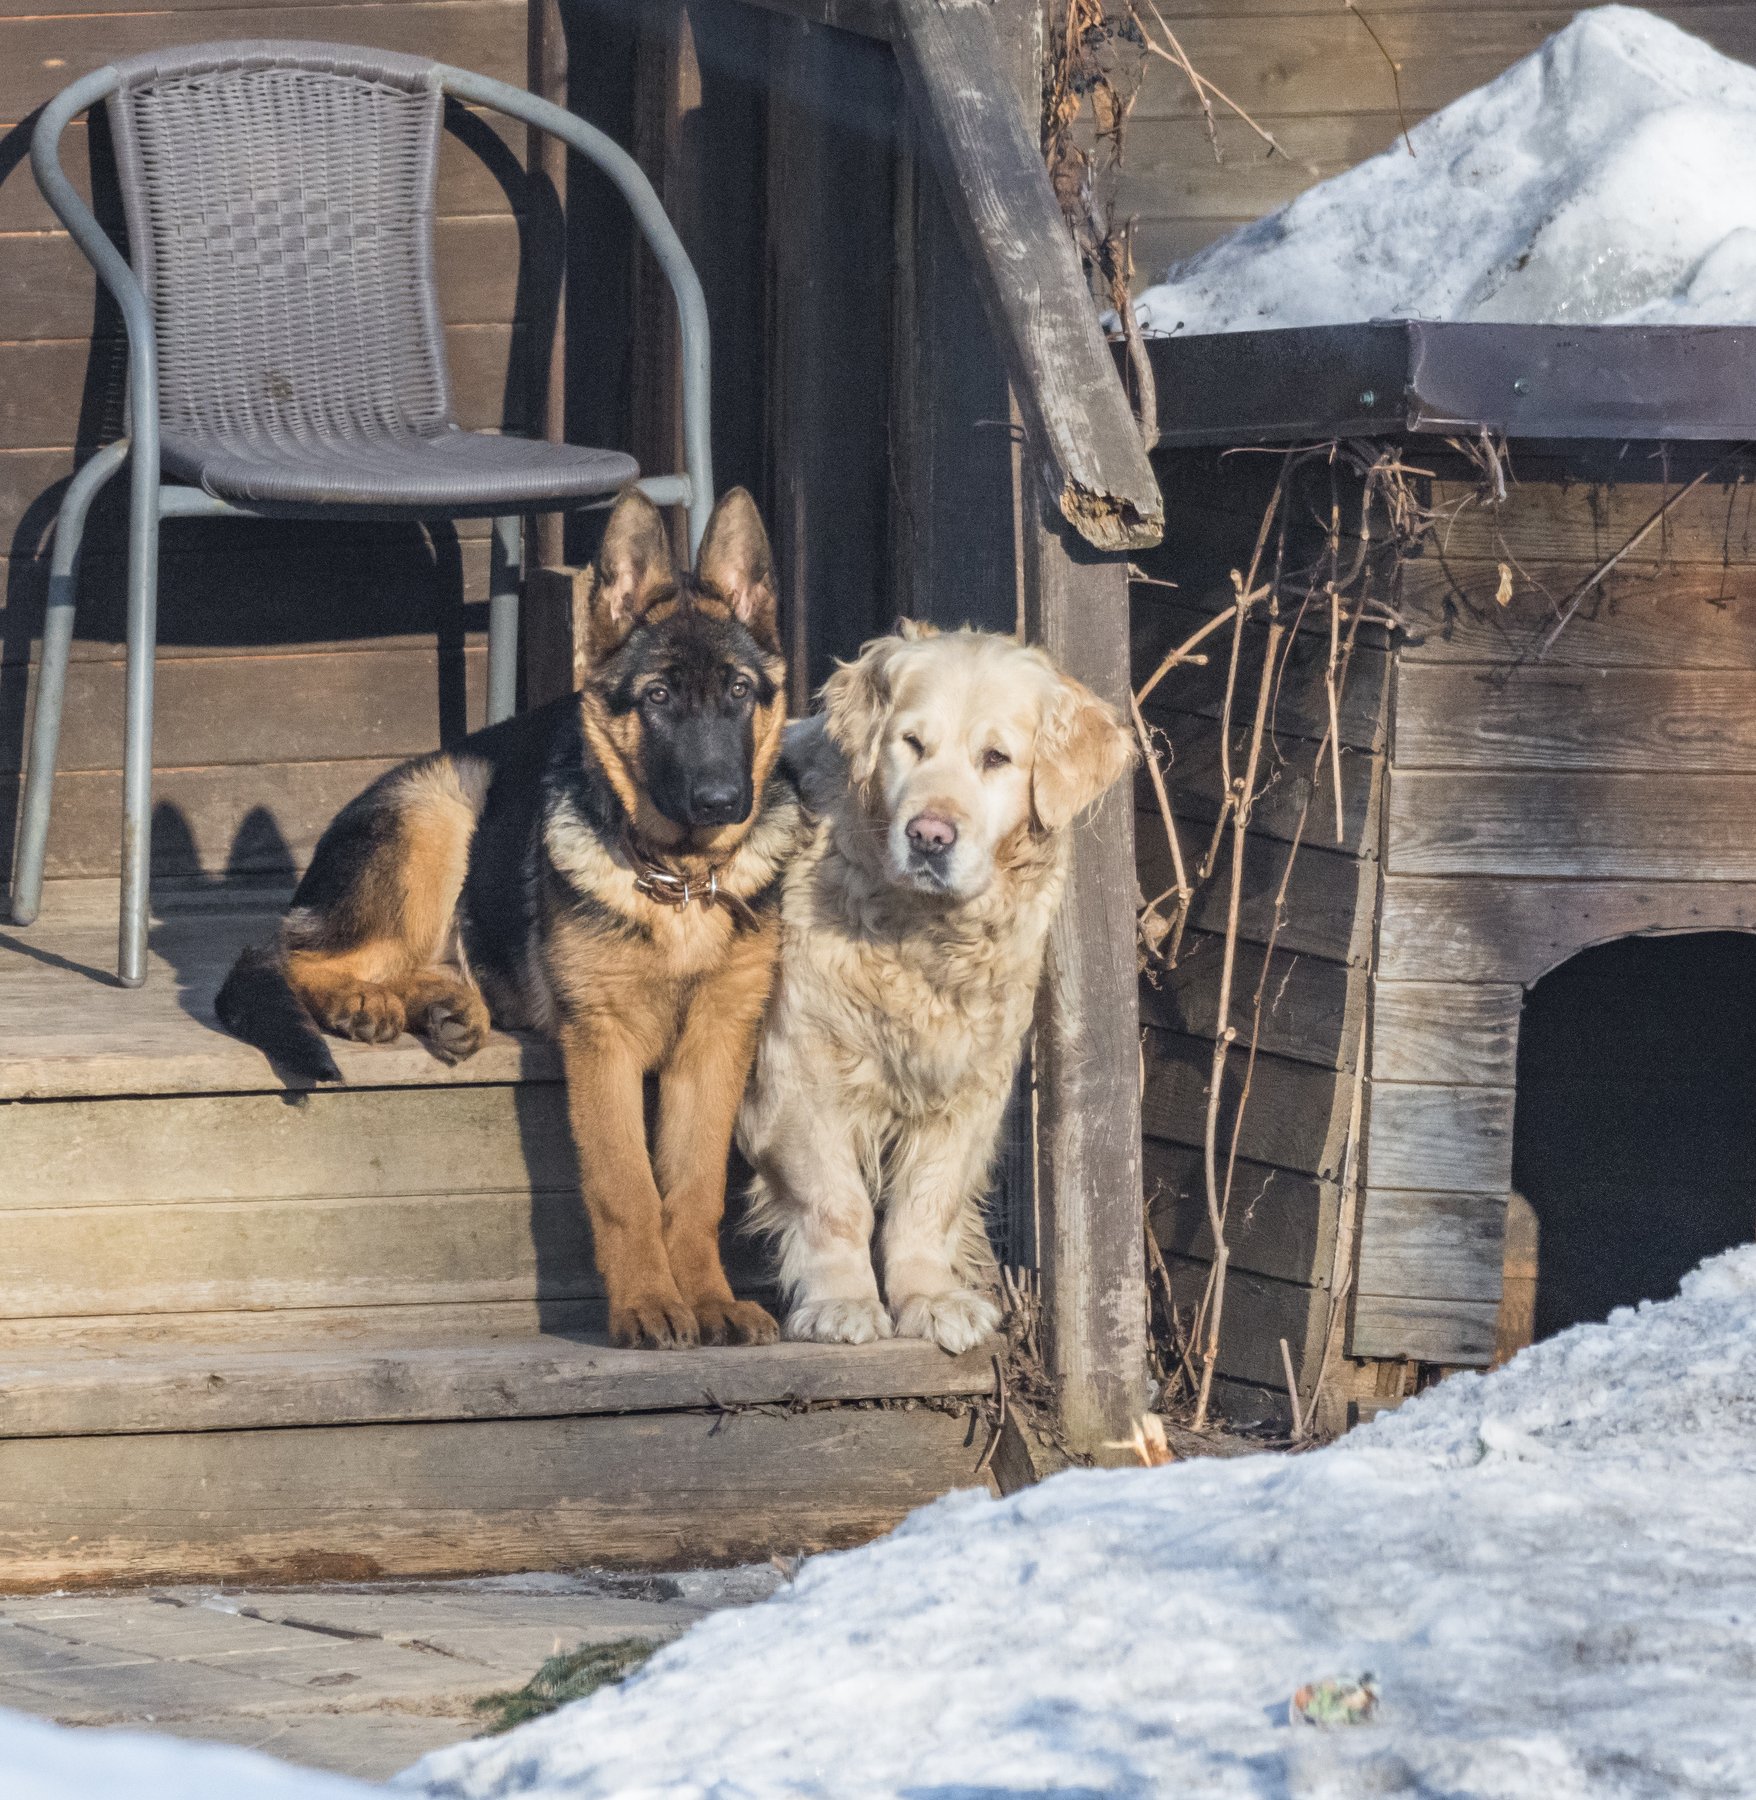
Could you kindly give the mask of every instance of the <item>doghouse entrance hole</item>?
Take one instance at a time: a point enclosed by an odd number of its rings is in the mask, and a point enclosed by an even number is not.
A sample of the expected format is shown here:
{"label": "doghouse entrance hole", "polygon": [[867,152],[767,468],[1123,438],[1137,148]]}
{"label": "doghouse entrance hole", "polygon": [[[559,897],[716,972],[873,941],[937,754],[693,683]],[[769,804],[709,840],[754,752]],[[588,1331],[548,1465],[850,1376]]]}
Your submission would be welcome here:
{"label": "doghouse entrance hole", "polygon": [[1756,1237],[1756,933],[1712,932],[1666,937],[1629,937],[1581,952],[1535,983],[1525,999],[1519,1042],[1514,1133],[1514,1195],[1508,1224],[1502,1351],[1639,1301],[1672,1296],[1682,1276],[1705,1257]]}

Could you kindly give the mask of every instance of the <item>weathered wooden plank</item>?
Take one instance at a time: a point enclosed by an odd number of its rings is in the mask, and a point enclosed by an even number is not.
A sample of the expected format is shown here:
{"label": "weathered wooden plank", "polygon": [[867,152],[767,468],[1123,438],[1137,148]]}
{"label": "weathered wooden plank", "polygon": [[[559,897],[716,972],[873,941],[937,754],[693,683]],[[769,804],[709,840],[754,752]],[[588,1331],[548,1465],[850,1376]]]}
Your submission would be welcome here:
{"label": "weathered wooden plank", "polygon": [[[1756,557],[1756,487],[1742,458],[1716,446],[1677,454],[1668,484],[1660,475],[1661,465],[1650,459],[1633,460],[1625,480],[1571,483],[1550,479],[1519,480],[1498,508],[1466,503],[1477,491],[1474,480],[1433,482],[1432,505],[1457,508],[1442,537],[1446,559],[1492,562],[1508,558],[1525,566],[1578,561],[1592,567],[1621,552],[1661,506],[1671,503],[1661,524],[1623,556],[1620,568],[1651,571],[1675,565],[1748,563]],[[1726,457],[1722,473],[1687,495],[1679,494],[1703,458]]]}
{"label": "weathered wooden plank", "polygon": [[[1327,750],[1319,764],[1313,740],[1282,738],[1270,746],[1250,820],[1251,833],[1283,842],[1300,841],[1328,849],[1377,855],[1385,758],[1382,754],[1345,747],[1342,752],[1342,830],[1337,837],[1332,768]],[[1216,819],[1225,785],[1218,718],[1156,708],[1150,716],[1176,818],[1205,823]],[[1144,768],[1136,777],[1137,811],[1157,819],[1157,806]],[[1247,751],[1247,734],[1235,748]],[[1163,762],[1167,739],[1169,760]]]}
{"label": "weathered wooden plank", "polygon": [[917,1505],[972,1479],[980,1448],[964,1419],[931,1409],[826,1409],[784,1416],[703,1412],[594,1418],[31,1440],[0,1443],[0,1564],[10,1591],[101,1583],[236,1578],[291,1581],[449,1575],[581,1565],[694,1566],[845,1546],[887,1530]]}
{"label": "weathered wooden plank", "polygon": [[1561,670],[1529,665],[1510,672],[1472,667],[1406,667],[1398,674],[1394,756],[1398,770],[1559,770],[1673,773],[1756,772],[1756,672],[1676,669]]}
{"label": "weathered wooden plank", "polygon": [[[120,418],[119,356],[104,342],[95,345],[84,337],[4,346],[6,381],[0,385],[0,449],[55,447],[82,440],[82,427],[94,412],[118,427]],[[459,422],[469,429],[521,428],[531,416],[522,376],[513,363],[523,355],[522,337],[514,325],[451,325],[443,332]]]}
{"label": "weathered wooden plank", "polygon": [[1012,77],[1014,58],[982,0],[894,0],[897,55],[910,101],[970,256],[972,278],[980,289],[1004,350],[1015,396],[1057,508],[1082,537],[1101,550],[1118,551],[1156,543],[1163,535],[1164,505],[1039,151],[1035,116],[1036,78],[1026,82],[1030,111]]}
{"label": "weathered wooden plank", "polygon": [[[241,772],[231,767],[155,770],[152,861],[155,874],[291,874],[306,864],[321,832],[341,806],[401,758],[332,762],[261,763]],[[55,878],[114,874],[120,867],[121,775],[72,772],[57,779],[47,858],[48,873]],[[0,863],[9,872],[13,794],[0,786]]]}
{"label": "weathered wooden plank", "polygon": [[1363,1198],[1356,1282],[1362,1296],[1418,1297],[1499,1303],[1507,1193],[1408,1192],[1372,1186]]}
{"label": "weathered wooden plank", "polygon": [[[1230,1020],[1241,1047],[1249,1044],[1260,1007],[1259,1049],[1331,1069],[1351,1067],[1365,1005],[1367,976],[1363,965],[1351,967],[1296,952],[1276,951],[1264,966],[1264,955],[1252,947],[1241,949],[1234,977]],[[1176,968],[1148,967],[1140,988],[1142,1017],[1151,1024],[1180,1033],[1211,1038],[1215,1031],[1223,937],[1201,932],[1186,932]]]}
{"label": "weathered wooden plank", "polygon": [[[1280,948],[1344,962],[1362,958],[1370,946],[1377,881],[1376,864],[1307,844],[1294,859],[1278,941]],[[1246,843],[1239,936],[1246,942],[1264,945],[1274,922],[1277,896],[1286,869],[1288,845],[1252,835]],[[1156,813],[1138,819],[1138,871],[1141,888],[1149,898],[1175,886],[1168,850]],[[1231,849],[1228,841],[1221,850],[1214,875],[1197,889],[1191,922],[1197,929],[1221,934],[1225,931]],[[1184,834],[1185,853],[1193,847],[1197,834],[1190,830]]]}
{"label": "weathered wooden plank", "polygon": [[1403,875],[1463,875],[1730,881],[1756,879],[1756,778],[1746,774],[1429,774],[1392,769],[1386,835],[1386,872]]}
{"label": "weathered wooden plank", "polygon": [[1403,1081],[1468,1086],[1511,1086],[1514,1078],[1518,1026],[1523,997],[1523,987],[1504,983],[1468,984],[1453,982],[1393,981],[1380,978],[1373,994],[1371,1066],[1374,1083]]}
{"label": "weathered wooden plank", "polygon": [[831,27],[837,30],[888,42],[894,28],[894,0],[749,0],[749,4],[813,25]]}
{"label": "weathered wooden plank", "polygon": [[[1287,1338],[1304,1403],[1316,1376],[1330,1297],[1322,1290],[1274,1280],[1234,1267],[1228,1275],[1218,1365],[1230,1379],[1281,1394],[1283,1408],[1286,1385],[1279,1340]],[[1198,1298],[1206,1279],[1206,1264],[1177,1258],[1169,1264],[1174,1286],[1185,1296]]]}
{"label": "weathered wooden plank", "polygon": [[1349,1355],[1367,1358],[1400,1358],[1451,1366],[1487,1366],[1493,1359],[1498,1311],[1497,1302],[1355,1295],[1348,1344]]}
{"label": "weathered wooden plank", "polygon": [[[1382,9],[1370,15],[1385,48],[1380,54],[1357,19],[1344,10],[1318,15],[1253,7],[1245,22],[1230,9],[1216,16],[1168,14],[1194,67],[1254,115],[1322,115],[1362,108],[1394,109],[1397,94],[1384,54],[1396,61],[1402,106],[1412,118],[1446,104],[1492,78],[1535,49],[1566,20],[1566,12],[1489,4],[1439,10],[1429,7]],[[1731,56],[1756,61],[1756,24],[1745,7],[1721,2],[1678,9],[1678,19]],[[1198,117],[1199,106],[1190,84],[1168,71],[1140,98],[1139,117]]]}
{"label": "weathered wooden plank", "polygon": [[1430,1191],[1503,1192],[1510,1187],[1514,1100],[1513,1089],[1389,1084],[1370,1090],[1365,1177],[1373,1188]]}
{"label": "weathered wooden plank", "polygon": [[[0,340],[7,342],[79,338],[92,331],[95,276],[84,256],[63,232],[45,232],[7,240],[0,266]],[[509,323],[518,315],[520,259],[520,225],[508,212],[497,216],[437,220],[434,236],[434,256],[442,320],[455,325]]]}
{"label": "weathered wooden plank", "polygon": [[897,1340],[859,1349],[784,1343],[761,1347],[680,1349],[669,1353],[619,1349],[602,1340],[533,1337],[424,1346],[316,1346],[302,1341],[248,1348],[178,1346],[113,1355],[6,1356],[0,1359],[0,1439],[566,1416],[701,1409],[706,1395],[723,1407],[942,1396],[991,1392],[993,1345],[949,1357],[930,1344]]}
{"label": "weathered wooden plank", "polygon": [[[195,1093],[0,1105],[0,1141],[9,1173],[0,1211],[344,1196],[361,1199],[574,1190],[577,1180],[559,1082],[511,1084],[321,1089],[291,1106],[276,1092]],[[6,1060],[18,1058],[27,1042],[14,1037]],[[0,990],[11,1015],[17,985]],[[220,1035],[191,1021],[190,1035]],[[218,974],[215,969],[199,982],[203,991]]]}
{"label": "weathered wooden plank", "polygon": [[[119,58],[184,45],[265,35],[265,13],[261,6],[228,6],[0,18],[0,118],[19,121],[76,78]],[[402,4],[349,7],[321,4],[274,7],[272,29],[277,36],[361,44],[434,58],[519,85],[524,80],[525,10],[518,0],[403,0]]]}
{"label": "weathered wooden plank", "polygon": [[[1688,565],[1626,573],[1620,568],[1583,604],[1539,663],[1547,670],[1582,668],[1691,668],[1749,670],[1756,667],[1756,568],[1736,561],[1722,566]],[[1402,608],[1416,628],[1400,652],[1401,665],[1533,661],[1560,605],[1596,567],[1583,562],[1527,564],[1507,608],[1495,604],[1499,577],[1496,563],[1449,558],[1416,560],[1405,568]]]}
{"label": "weathered wooden plank", "polygon": [[[454,646],[486,628],[488,542],[480,534],[454,539],[441,527],[432,543],[418,530],[399,525],[358,526],[256,521],[221,521],[163,534],[169,547],[160,562],[160,660],[274,647],[333,648],[393,638]],[[81,569],[72,660],[113,660],[121,656],[125,588],[122,559],[102,548],[104,535],[94,531],[94,550]],[[48,558],[0,560],[0,664],[21,665],[32,651],[46,591]]]}
{"label": "weathered wooden plank", "polygon": [[[917,425],[912,417],[890,418],[892,278],[895,265],[893,171],[901,98],[893,61],[883,45],[791,18],[771,22],[772,85],[767,125],[770,286],[768,337],[772,512],[769,519],[789,640],[789,678],[800,711],[834,666],[888,626],[897,609],[888,548],[893,457]],[[1011,538],[1009,493],[1002,516]],[[838,370],[833,384],[822,379],[830,365]]]}
{"label": "weathered wooden plank", "polygon": [[13,1317],[252,1310],[594,1296],[601,1293],[580,1202],[574,1194],[532,1195],[516,1193],[253,1200],[182,1204],[37,1208],[0,1214],[0,1254],[8,1273],[0,1308]]}
{"label": "weathered wooden plank", "polygon": [[[1324,678],[1330,656],[1327,629],[1288,635],[1268,728],[1276,739],[1320,740],[1329,724]],[[1382,747],[1390,661],[1384,652],[1370,645],[1357,645],[1339,697],[1338,713],[1343,746],[1371,750]],[[1210,659],[1204,664],[1187,663],[1171,671],[1150,697],[1146,708],[1149,718],[1168,708],[1217,720],[1223,709],[1230,658],[1231,628],[1224,625],[1203,647]],[[1130,617],[1131,663],[1137,679],[1145,679],[1167,652],[1177,647],[1212,617],[1214,612],[1159,600],[1134,606]],[[1247,624],[1239,661],[1238,694],[1255,692],[1267,635],[1262,623]]]}
{"label": "weathered wooden plank", "polygon": [[1385,879],[1379,974],[1384,981],[1531,982],[1582,948],[1633,933],[1756,929],[1756,883],[1703,881],[1672,882],[1466,879],[1429,879],[1395,876]]}
{"label": "weathered wooden plank", "polygon": [[[155,757],[164,766],[254,765],[273,761],[391,759],[438,748],[442,737],[441,699],[446,683],[462,677],[467,697],[463,722],[472,730],[484,723],[485,647],[467,645],[456,655],[461,668],[443,671],[437,646],[403,649],[166,659],[156,682]],[[123,666],[109,661],[80,661],[69,670],[58,762],[61,772],[116,771],[122,766]],[[0,685],[0,775],[19,770],[36,695],[33,669],[29,697],[16,677]]]}
{"label": "weathered wooden plank", "polygon": [[[1333,1179],[1339,1175],[1352,1093],[1351,1078],[1279,1057],[1257,1055],[1238,1143],[1240,1157],[1293,1171]],[[1142,1102],[1143,1125],[1148,1134],[1190,1147],[1202,1145],[1213,1045],[1200,1039],[1149,1029],[1144,1039],[1145,1084]],[[1230,1145],[1246,1060],[1240,1049],[1229,1055],[1219,1120],[1220,1143]]]}
{"label": "weathered wooden plank", "polygon": [[[1327,1284],[1333,1263],[1338,1193],[1335,1183],[1241,1159],[1237,1166],[1226,1235],[1232,1268],[1304,1286]],[[1147,1139],[1144,1163],[1150,1222],[1166,1255],[1207,1263],[1212,1256],[1200,1149]],[[1179,1291],[1176,1302],[1182,1308],[1197,1296]]]}

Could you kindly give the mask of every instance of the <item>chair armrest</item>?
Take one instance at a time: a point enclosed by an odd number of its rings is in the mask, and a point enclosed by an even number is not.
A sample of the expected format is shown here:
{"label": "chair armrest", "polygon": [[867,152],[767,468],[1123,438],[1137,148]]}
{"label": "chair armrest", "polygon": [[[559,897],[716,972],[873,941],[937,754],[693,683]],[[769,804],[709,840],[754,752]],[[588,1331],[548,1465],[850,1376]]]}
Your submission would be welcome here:
{"label": "chair armrest", "polygon": [[710,367],[707,308],[700,281],[653,187],[632,156],[607,135],[574,114],[523,89],[455,67],[436,64],[435,73],[443,91],[460,100],[486,106],[556,136],[602,171],[618,189],[671,286],[680,315],[685,462],[691,490],[689,513],[691,547],[698,550],[714,500],[709,413]]}
{"label": "chair armrest", "polygon": [[135,469],[148,471],[155,486],[159,477],[159,418],[157,388],[156,338],[150,305],[137,277],[125,256],[116,248],[66,174],[59,157],[59,140],[72,118],[113,93],[121,81],[117,69],[107,67],[92,72],[60,92],[45,106],[31,137],[31,164],[38,187],[116,302],[122,314],[129,351],[129,430]]}

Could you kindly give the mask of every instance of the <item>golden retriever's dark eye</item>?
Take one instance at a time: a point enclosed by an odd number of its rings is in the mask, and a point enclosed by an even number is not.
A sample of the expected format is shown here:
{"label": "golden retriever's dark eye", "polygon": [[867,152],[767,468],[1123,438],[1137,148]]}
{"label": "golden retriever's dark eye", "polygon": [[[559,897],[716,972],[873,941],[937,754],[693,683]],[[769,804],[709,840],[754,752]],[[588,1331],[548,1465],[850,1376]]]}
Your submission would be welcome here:
{"label": "golden retriever's dark eye", "polygon": [[651,705],[662,707],[668,704],[671,697],[670,691],[663,683],[654,683],[645,690],[642,697],[645,702]]}
{"label": "golden retriever's dark eye", "polygon": [[924,748],[921,739],[913,733],[904,733],[902,742],[919,758],[924,755]]}
{"label": "golden retriever's dark eye", "polygon": [[742,700],[748,697],[752,691],[752,685],[748,678],[739,675],[731,683],[728,690],[730,697],[735,700]]}
{"label": "golden retriever's dark eye", "polygon": [[1010,764],[1012,759],[1002,750],[995,748],[990,748],[983,753],[981,765],[984,772],[988,772]]}

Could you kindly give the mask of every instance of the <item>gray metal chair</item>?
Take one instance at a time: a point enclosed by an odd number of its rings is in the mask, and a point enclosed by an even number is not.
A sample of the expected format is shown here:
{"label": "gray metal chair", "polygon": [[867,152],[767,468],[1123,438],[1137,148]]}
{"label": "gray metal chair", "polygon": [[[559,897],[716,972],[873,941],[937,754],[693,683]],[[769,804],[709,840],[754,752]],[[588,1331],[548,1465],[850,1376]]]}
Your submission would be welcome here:
{"label": "gray metal chair", "polygon": [[[657,503],[687,506],[692,546],[698,546],[712,502],[708,320],[700,283],[648,180],[625,150],[575,116],[522,90],[460,69],[400,54],[322,43],[257,40],[209,44],[119,61],[72,84],[48,104],[34,132],[31,161],[40,188],[121,308],[129,349],[128,436],[101,449],[73,477],[58,514],[11,911],[15,924],[32,923],[39,907],[81,539],[92,498],[126,460],[131,470],[119,979],[131,987],[144,981],[147,938],[158,524],[162,517],[493,518],[495,539],[490,604],[488,716],[497,721],[514,711],[522,513],[601,505],[640,473],[625,453],[462,430],[455,422],[431,255],[435,178],[445,96],[496,110],[555,135],[602,170],[620,191],[670,283],[681,317],[685,471],[638,482]],[[131,252],[123,258],[61,168],[57,144],[70,119],[101,100],[107,104]]]}

